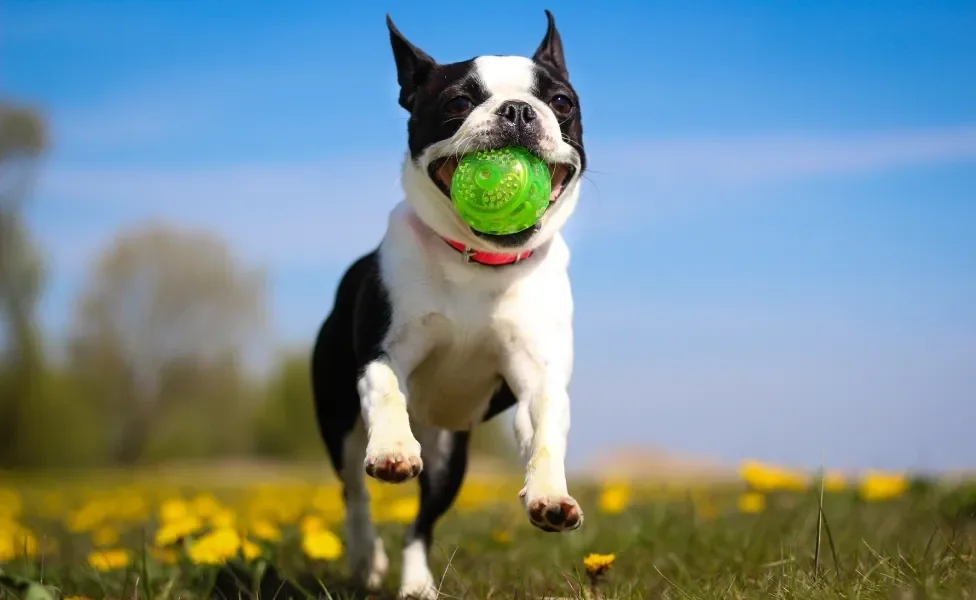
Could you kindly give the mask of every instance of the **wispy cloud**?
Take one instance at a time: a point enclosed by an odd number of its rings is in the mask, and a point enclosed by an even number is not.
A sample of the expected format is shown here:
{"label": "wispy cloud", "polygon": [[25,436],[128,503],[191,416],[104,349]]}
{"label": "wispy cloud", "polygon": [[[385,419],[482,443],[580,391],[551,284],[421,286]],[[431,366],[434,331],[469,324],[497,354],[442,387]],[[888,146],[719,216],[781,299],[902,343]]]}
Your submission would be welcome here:
{"label": "wispy cloud", "polygon": [[608,161],[595,160],[607,173],[623,173],[633,170],[657,184],[683,186],[694,184],[711,186],[764,184],[806,178],[850,174],[861,174],[940,163],[976,160],[976,124],[952,127],[851,133],[783,134],[721,138],[684,138],[652,141],[606,148]]}

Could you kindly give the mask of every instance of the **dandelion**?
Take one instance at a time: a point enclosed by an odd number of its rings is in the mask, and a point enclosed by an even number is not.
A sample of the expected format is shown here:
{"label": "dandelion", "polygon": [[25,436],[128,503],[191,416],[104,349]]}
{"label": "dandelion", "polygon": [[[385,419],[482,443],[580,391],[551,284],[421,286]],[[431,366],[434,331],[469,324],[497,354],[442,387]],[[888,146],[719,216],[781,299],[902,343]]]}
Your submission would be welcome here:
{"label": "dandelion", "polygon": [[217,500],[210,494],[201,494],[192,501],[190,508],[197,516],[203,519],[209,519],[222,512],[223,508]]}
{"label": "dandelion", "polygon": [[583,558],[583,564],[588,576],[591,587],[595,589],[599,583],[603,580],[614,562],[616,558],[614,554],[600,554],[592,553]]}
{"label": "dandelion", "polygon": [[766,502],[763,494],[756,492],[748,492],[741,495],[738,500],[738,508],[740,512],[753,514],[761,512],[764,510]]}
{"label": "dandelion", "polygon": [[262,555],[261,547],[257,544],[249,540],[246,539],[242,540],[241,551],[247,561],[253,561]]}
{"label": "dandelion", "polygon": [[302,548],[304,553],[310,558],[314,560],[323,560],[330,561],[338,559],[342,554],[342,544],[340,539],[333,533],[326,528],[303,535],[302,542]]}
{"label": "dandelion", "polygon": [[131,559],[129,551],[124,549],[113,549],[111,550],[100,550],[90,553],[88,557],[88,563],[92,568],[102,572],[111,571],[121,569],[129,565]]}
{"label": "dandelion", "polygon": [[279,541],[281,538],[281,530],[274,524],[268,520],[260,519],[252,522],[249,532],[251,534],[255,537],[261,540],[273,542]]}
{"label": "dandelion", "polygon": [[600,511],[606,514],[616,514],[620,513],[625,509],[629,502],[631,494],[630,487],[624,483],[617,483],[608,486],[602,490],[599,499],[598,506]]}
{"label": "dandelion", "polygon": [[604,573],[611,567],[615,560],[615,554],[602,554],[592,553],[583,558],[583,564],[588,573],[592,575],[599,575]]}
{"label": "dandelion", "polygon": [[177,520],[164,524],[161,528],[157,530],[155,538],[155,545],[159,547],[167,546],[176,542],[183,538],[195,533],[202,528],[202,524],[199,518],[194,515],[186,514]]}
{"label": "dandelion", "polygon": [[210,565],[221,564],[237,555],[241,548],[242,541],[238,533],[232,529],[220,529],[212,532],[194,541],[187,550],[191,562],[198,565]]}
{"label": "dandelion", "polygon": [[236,513],[226,508],[222,508],[209,516],[210,523],[215,529],[230,528],[234,528],[237,521]]}
{"label": "dandelion", "polygon": [[92,531],[104,522],[107,518],[111,508],[104,502],[91,501],[69,515],[67,522],[67,526],[72,532],[79,533]]}
{"label": "dandelion", "polygon": [[303,535],[317,531],[325,528],[325,521],[320,515],[306,515],[301,521],[299,525],[300,530]]}
{"label": "dandelion", "polygon": [[903,494],[908,489],[908,480],[903,474],[882,472],[878,471],[870,471],[865,476],[860,487],[860,494],[863,499],[867,501],[882,501],[897,497]]}
{"label": "dandelion", "polygon": [[806,480],[801,474],[778,467],[764,464],[753,460],[749,460],[742,463],[739,468],[740,477],[755,491],[768,492],[778,490],[790,490],[797,491],[806,488]]}
{"label": "dandelion", "polygon": [[404,524],[411,523],[415,518],[419,510],[419,499],[415,496],[397,499],[388,505],[383,513],[383,520]]}
{"label": "dandelion", "polygon": [[179,498],[165,500],[160,507],[159,511],[160,521],[164,523],[169,523],[183,520],[192,516],[192,512],[188,504],[183,500]]}

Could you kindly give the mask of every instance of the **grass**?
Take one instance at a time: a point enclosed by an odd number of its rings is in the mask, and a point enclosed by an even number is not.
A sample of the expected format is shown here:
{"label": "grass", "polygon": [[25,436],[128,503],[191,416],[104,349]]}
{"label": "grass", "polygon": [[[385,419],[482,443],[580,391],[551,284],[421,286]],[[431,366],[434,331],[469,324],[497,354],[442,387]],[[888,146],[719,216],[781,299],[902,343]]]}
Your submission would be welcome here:
{"label": "grass", "polygon": [[[517,505],[518,480],[469,480],[456,507],[439,524],[431,561],[444,598],[599,598],[628,600],[658,598],[811,598],[976,599],[976,486],[917,483],[867,502],[853,487],[821,494],[816,483],[741,497],[743,486],[579,485],[573,488],[587,516],[580,530],[559,536],[532,529]],[[334,485],[225,486],[215,489],[139,482],[103,489],[90,482],[83,486],[18,485],[16,493],[0,493],[0,538],[15,527],[32,540],[3,566],[7,597],[23,597],[26,581],[41,582],[56,597],[168,599],[216,597],[365,599],[369,596],[348,587],[344,557],[326,553],[331,560],[311,560],[303,549],[303,536],[313,529],[307,517],[312,514],[341,536],[341,505]],[[375,508],[392,564],[385,592],[373,598],[394,598],[399,574],[399,539],[413,509],[414,484],[372,487]],[[223,517],[261,552],[250,561],[238,555],[220,566],[192,564],[187,549]],[[155,528],[179,517],[179,506],[197,525],[194,534],[173,545],[164,557],[155,540]],[[128,551],[127,564],[99,571],[89,562],[99,543],[105,552]],[[582,560],[591,553],[614,554],[612,566],[597,578],[587,573]]]}

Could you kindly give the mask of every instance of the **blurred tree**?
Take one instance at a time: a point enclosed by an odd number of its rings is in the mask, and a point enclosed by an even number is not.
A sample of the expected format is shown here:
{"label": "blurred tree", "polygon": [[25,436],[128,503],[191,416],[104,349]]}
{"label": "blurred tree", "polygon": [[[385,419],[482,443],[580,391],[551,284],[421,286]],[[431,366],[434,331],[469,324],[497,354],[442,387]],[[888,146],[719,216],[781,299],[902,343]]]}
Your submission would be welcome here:
{"label": "blurred tree", "polygon": [[37,113],[29,108],[3,103],[0,107],[0,467],[22,466],[24,462],[23,420],[32,400],[36,401],[42,387],[43,365],[39,336],[35,326],[34,314],[41,288],[43,272],[41,258],[23,221],[23,205],[27,201],[37,162],[47,145],[46,128]]}
{"label": "blurred tree", "polygon": [[70,344],[70,361],[89,402],[95,402],[103,419],[114,462],[129,465],[146,458],[172,455],[174,449],[184,456],[200,456],[237,451],[247,443],[248,410],[240,360],[252,343],[258,341],[266,326],[265,283],[263,273],[238,264],[223,241],[208,233],[151,224],[119,235],[102,254],[78,302]]}
{"label": "blurred tree", "polygon": [[288,351],[280,357],[266,385],[265,401],[259,406],[254,424],[255,436],[255,452],[264,456],[287,459],[322,459],[325,455],[325,449],[318,430],[311,385],[309,353],[298,351]]}

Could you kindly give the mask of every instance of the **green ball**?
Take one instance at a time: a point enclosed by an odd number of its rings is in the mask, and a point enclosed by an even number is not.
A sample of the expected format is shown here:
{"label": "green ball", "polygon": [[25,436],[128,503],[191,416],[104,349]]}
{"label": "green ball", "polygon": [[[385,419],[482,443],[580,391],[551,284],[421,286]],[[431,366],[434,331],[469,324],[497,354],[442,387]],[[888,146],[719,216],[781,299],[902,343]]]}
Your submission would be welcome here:
{"label": "green ball", "polygon": [[551,176],[546,163],[520,146],[511,146],[505,148],[485,150],[465,155],[460,159],[452,178],[450,193],[455,209],[463,220],[476,231],[487,234],[504,235],[520,232],[534,225],[544,214],[549,204],[551,189]]}

